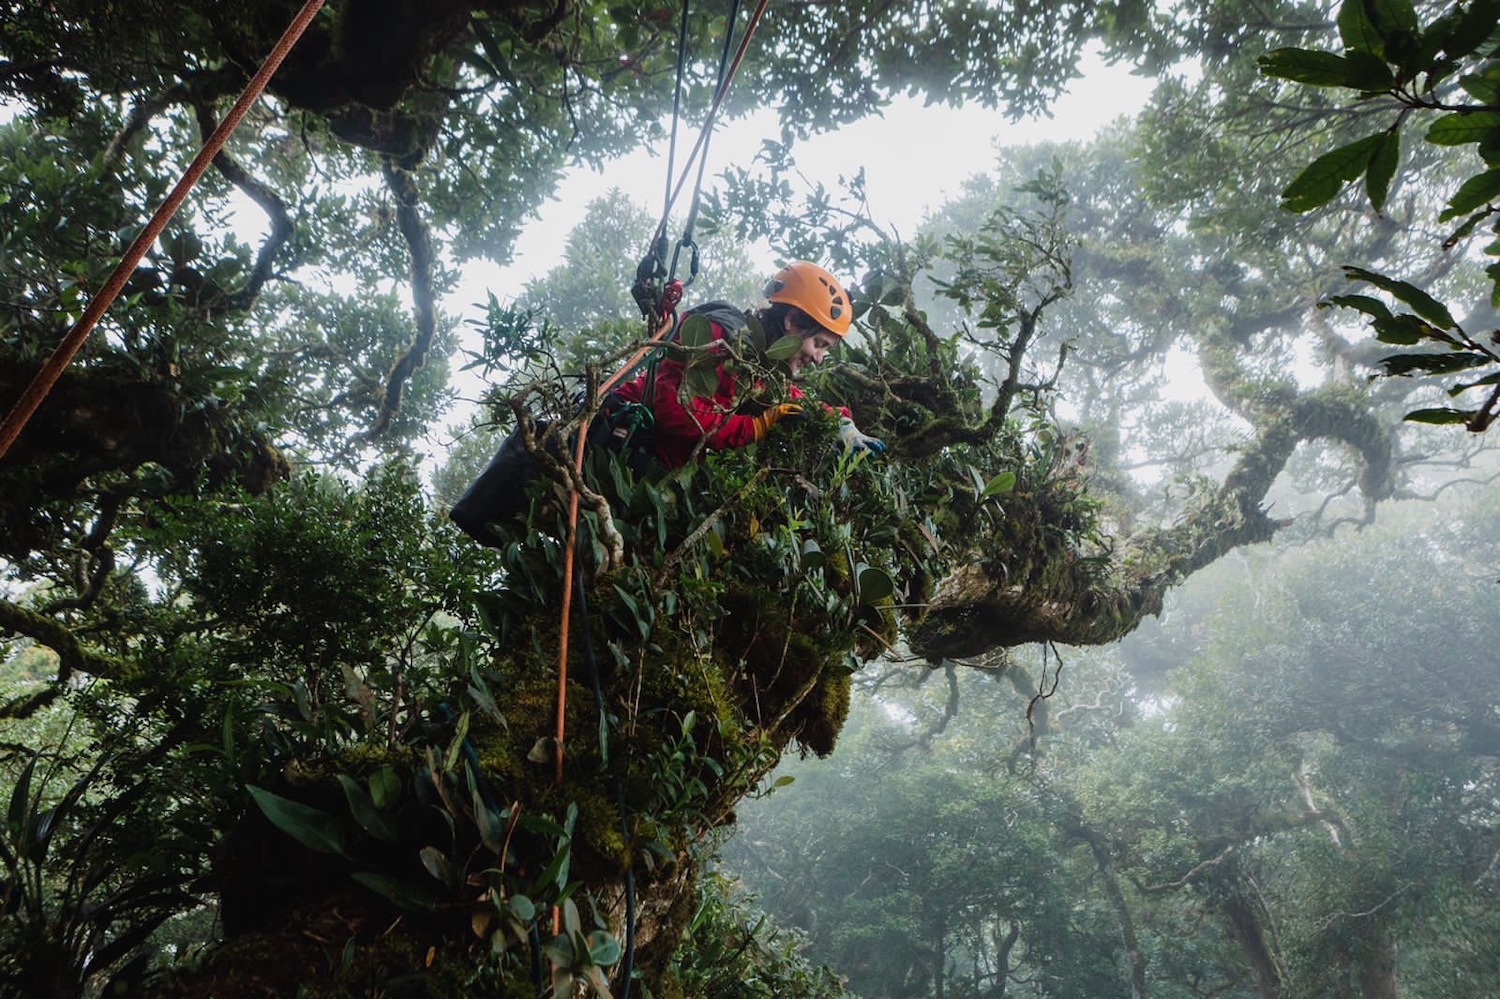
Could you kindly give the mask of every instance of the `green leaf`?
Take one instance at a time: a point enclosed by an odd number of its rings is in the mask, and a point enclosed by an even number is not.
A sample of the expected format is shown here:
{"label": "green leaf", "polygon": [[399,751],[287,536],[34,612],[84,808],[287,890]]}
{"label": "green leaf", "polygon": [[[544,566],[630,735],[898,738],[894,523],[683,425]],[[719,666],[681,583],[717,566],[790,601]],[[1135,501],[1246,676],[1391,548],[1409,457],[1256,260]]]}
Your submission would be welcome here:
{"label": "green leaf", "polygon": [[1343,0],[1337,16],[1337,25],[1340,37],[1346,49],[1369,53],[1383,57],[1384,51],[1382,34],[1366,12],[1365,0]]}
{"label": "green leaf", "polygon": [[536,918],[536,906],[528,896],[521,894],[516,894],[509,897],[506,903],[507,910],[518,920],[524,924],[528,924]]}
{"label": "green leaf", "polygon": [[1395,33],[1418,34],[1420,26],[1412,0],[1364,0],[1366,11],[1382,34],[1388,38]]}
{"label": "green leaf", "polygon": [[344,855],[344,836],[342,827],[334,817],[318,809],[280,796],[254,785],[246,785],[249,793],[266,818],[275,826],[309,849],[319,852]]}
{"label": "green leaf", "polygon": [[397,830],[390,818],[378,809],[371,797],[354,779],[344,774],[338,774],[337,778],[343,790],[353,816],[360,827],[376,839],[385,843],[394,843],[397,838]]}
{"label": "green leaf", "polygon": [[1354,180],[1365,171],[1373,151],[1385,133],[1381,132],[1366,137],[1322,155],[1306,167],[1281,193],[1282,207],[1295,212],[1306,212],[1325,204],[1337,196],[1345,183]]}
{"label": "green leaf", "polygon": [[1449,201],[1446,208],[1439,216],[1439,221],[1446,221],[1485,206],[1500,195],[1500,169],[1492,169],[1467,179]]}
{"label": "green leaf", "polygon": [[745,318],[746,325],[742,335],[751,345],[757,354],[764,354],[767,346],[767,339],[765,330],[758,317],[752,313],[746,313]]}
{"label": "green leaf", "polygon": [[890,597],[895,591],[894,581],[888,572],[878,567],[865,566],[857,573],[857,587],[860,604],[873,604]]}
{"label": "green leaf", "polygon": [[1346,73],[1345,86],[1367,93],[1375,93],[1390,90],[1395,84],[1395,74],[1385,60],[1377,56],[1362,51],[1351,51],[1346,54]]}
{"label": "green leaf", "polygon": [[433,912],[437,907],[437,900],[429,894],[401,880],[380,874],[365,872],[357,872],[351,875],[353,880],[374,891],[402,909],[414,912]]}
{"label": "green leaf", "polygon": [[26,763],[12,791],[7,812],[7,824],[12,839],[20,841],[30,803],[30,785],[38,757],[34,754]]}
{"label": "green leaf", "polygon": [[688,368],[683,375],[681,385],[683,393],[687,395],[689,399],[711,397],[718,391],[720,379],[717,371],[714,367],[706,366],[694,366]]}
{"label": "green leaf", "polygon": [[1491,363],[1491,359],[1477,352],[1455,351],[1440,353],[1409,353],[1392,355],[1382,358],[1379,362],[1388,376],[1410,376],[1414,374],[1443,375],[1469,369]]}
{"label": "green leaf", "polygon": [[1500,128],[1500,111],[1474,111],[1470,112],[1453,112],[1437,118],[1425,133],[1426,142],[1440,146],[1455,146],[1481,142]]}
{"label": "green leaf", "polygon": [[402,788],[400,778],[393,766],[383,765],[369,776],[370,794],[373,802],[377,808],[386,809],[393,807],[400,800]]}
{"label": "green leaf", "polygon": [[419,850],[419,857],[424,867],[432,877],[447,887],[456,888],[459,883],[459,875],[447,855],[436,847],[429,845]]}
{"label": "green leaf", "polygon": [[1488,104],[1500,104],[1500,81],[1487,73],[1483,75],[1467,75],[1460,77],[1458,82],[1463,89],[1481,103]]}
{"label": "green leaf", "polygon": [[1366,189],[1371,205],[1378,214],[1382,212],[1399,162],[1400,134],[1399,130],[1393,129],[1382,134],[1381,138],[1372,151],[1366,174]]}
{"label": "green leaf", "polygon": [[1432,327],[1409,313],[1397,316],[1378,318],[1372,321],[1378,341],[1394,345],[1405,346],[1414,345],[1430,337]]}
{"label": "green leaf", "polygon": [[1260,57],[1258,61],[1262,75],[1318,86],[1345,86],[1349,77],[1349,64],[1345,57],[1330,52],[1289,47],[1275,49]]}
{"label": "green leaf", "polygon": [[694,314],[683,319],[678,330],[678,341],[685,347],[691,349],[699,349],[707,347],[713,340],[712,323],[702,315]]}
{"label": "green leaf", "polygon": [[1389,318],[1393,314],[1384,302],[1372,296],[1354,294],[1331,296],[1326,302],[1319,304],[1323,307],[1334,305],[1355,309],[1375,318]]}
{"label": "green leaf", "polygon": [[611,934],[603,930],[595,930],[588,935],[586,939],[587,951],[594,964],[606,967],[613,965],[619,961],[623,953],[623,948],[617,939]]}
{"label": "green leaf", "polygon": [[820,570],[826,565],[826,558],[816,540],[809,538],[803,541],[801,548],[801,564],[803,571],[812,572]]}
{"label": "green leaf", "polygon": [[1417,314],[1442,329],[1455,329],[1457,325],[1448,309],[1426,292],[1407,282],[1390,278],[1384,275],[1357,267],[1344,267],[1345,273],[1351,280],[1362,280],[1387,291],[1399,300],[1412,307]]}
{"label": "green leaf", "polygon": [[1419,409],[1409,412],[1404,417],[1404,421],[1438,425],[1465,424],[1472,416],[1472,412],[1439,407]]}
{"label": "green leaf", "polygon": [[1013,490],[1017,480],[1016,472],[1012,471],[1004,471],[991,478],[984,488],[981,494],[981,499],[996,495],[1009,493]]}
{"label": "green leaf", "polygon": [[788,361],[800,351],[802,346],[802,339],[793,335],[783,335],[767,346],[765,353],[768,358],[773,361]]}
{"label": "green leaf", "polygon": [[1490,37],[1500,16],[1500,3],[1495,0],[1475,0],[1458,14],[1448,34],[1444,49],[1451,58],[1461,58],[1477,50]]}
{"label": "green leaf", "polygon": [[484,802],[477,788],[472,791],[472,805],[477,825],[483,845],[493,853],[500,854],[503,844],[504,827],[499,815]]}

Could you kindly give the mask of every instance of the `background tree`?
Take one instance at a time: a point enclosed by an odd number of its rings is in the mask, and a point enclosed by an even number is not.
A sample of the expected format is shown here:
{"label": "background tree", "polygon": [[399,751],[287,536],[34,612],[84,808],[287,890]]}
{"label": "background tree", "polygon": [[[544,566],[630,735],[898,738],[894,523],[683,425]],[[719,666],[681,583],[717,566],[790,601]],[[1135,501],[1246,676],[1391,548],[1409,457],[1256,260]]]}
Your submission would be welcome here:
{"label": "background tree", "polygon": [[[307,988],[372,992],[402,980],[431,993],[566,991],[632,975],[668,996],[703,967],[673,952],[691,929],[707,842],[789,748],[826,755],[838,740],[858,666],[905,643],[937,663],[1035,643],[1106,644],[1133,630],[1188,575],[1281,527],[1264,506],[1301,443],[1328,437],[1354,446],[1359,467],[1311,469],[1376,501],[1397,489],[1390,434],[1345,382],[1308,390],[1277,375],[1312,300],[1263,281],[1266,265],[1338,225],[1335,211],[1226,264],[1220,238],[1188,239],[1136,274],[1125,235],[1096,253],[1100,305],[1132,315],[1143,344],[1192,343],[1228,411],[1252,429],[1177,509],[1140,507],[1125,478],[1112,482],[1113,524],[1086,485],[1121,473],[1127,444],[1091,455],[1058,419],[1063,391],[1110,400],[1107,349],[1087,390],[1065,389],[1061,309],[1080,283],[1070,178],[1045,172],[950,243],[892,244],[864,212],[816,189],[797,212],[780,206],[781,178],[734,172],[713,212],[721,230],[768,236],[777,255],[826,257],[857,280],[864,337],[810,392],[849,405],[892,446],[884,463],[842,457],[827,419],[662,479],[635,480],[604,460],[576,479],[553,461],[513,545],[480,552],[429,511],[403,450],[443,403],[448,326],[435,304],[468,254],[506,254],[520,217],[544,195],[570,144],[590,158],[652,133],[669,97],[671,20],[649,10],[350,3],[323,16],[278,80],[273,98],[218,164],[209,195],[161,241],[128,295],[37,416],[39,431],[0,462],[7,586],[0,625],[56,653],[57,673],[4,706],[8,716],[76,715],[89,740],[14,747],[4,859],[10,885],[42,886],[6,914],[10,938],[68,940],[17,972],[25,980],[182,994]],[[0,399],[12,399],[164,185],[158,163],[192,146],[290,13],[274,2],[207,15],[168,3],[145,8],[8,8],[1,80],[28,112],[5,129],[5,272]],[[1037,108],[1096,36],[1145,61],[1201,52],[1212,75],[1195,106],[1241,121],[1235,85],[1260,45],[1231,6],[1158,13],[1081,5],[1040,13],[952,3],[937,9],[809,8],[769,29],[735,100],[777,106],[787,125],[772,166],[790,168],[790,139],[871,111],[896,91]],[[546,409],[554,445],[579,421],[565,342],[497,302],[482,360],[516,376],[498,395]],[[1076,796],[1057,795],[1068,835],[1101,878],[1132,990],[1143,990],[1152,954],[1119,871],[1128,862]],[[1000,942],[984,919],[1041,918],[1004,892],[954,912],[963,930],[923,928],[997,988]],[[579,614],[562,705],[556,680],[566,534],[549,487],[566,481],[584,497]],[[1235,192],[1219,187],[1195,201],[1189,179],[1164,172],[1143,226],[1162,241],[1220,221]],[[223,944],[191,967],[151,967],[151,931],[202,904],[221,921]],[[945,286],[973,328],[935,327],[916,278],[942,248],[953,271]],[[112,841],[102,876],[77,862],[124,813],[162,831],[151,850]],[[250,247],[225,222],[230,187],[256,203],[269,225]],[[124,908],[73,903],[114,880],[138,889]],[[1132,194],[1141,175],[1100,168],[1101,188]],[[1046,739],[1052,709],[1028,693],[1026,719]],[[1229,139],[1213,148],[1248,174],[1250,157]],[[690,18],[693,52],[718,28]],[[1286,6],[1272,23],[1306,24],[1304,9]],[[1145,336],[1164,315],[1180,341]],[[986,806],[951,816],[964,836]],[[1023,763],[1026,743],[1007,742],[1007,765]],[[735,362],[778,376],[751,350]],[[1018,686],[1048,690],[1047,670]]]}

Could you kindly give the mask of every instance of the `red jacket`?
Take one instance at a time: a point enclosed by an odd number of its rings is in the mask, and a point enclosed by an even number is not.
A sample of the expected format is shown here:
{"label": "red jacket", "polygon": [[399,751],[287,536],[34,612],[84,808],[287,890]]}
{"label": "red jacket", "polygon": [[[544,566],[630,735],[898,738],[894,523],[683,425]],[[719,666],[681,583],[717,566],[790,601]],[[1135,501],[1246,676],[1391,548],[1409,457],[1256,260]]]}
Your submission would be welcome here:
{"label": "red jacket", "polygon": [[[701,439],[707,449],[721,449],[745,446],[755,441],[755,421],[753,416],[740,414],[734,410],[747,399],[738,390],[738,379],[721,363],[716,369],[718,384],[712,396],[691,398],[685,406],[679,397],[685,365],[669,356],[657,362],[652,399],[644,399],[648,374],[644,373],[614,390],[615,394],[626,401],[646,404],[654,415],[653,448],[658,459],[668,468],[676,468],[686,464]],[[710,321],[713,342],[725,339],[725,329],[720,323]],[[788,385],[788,397],[794,401],[805,396],[796,385]]]}

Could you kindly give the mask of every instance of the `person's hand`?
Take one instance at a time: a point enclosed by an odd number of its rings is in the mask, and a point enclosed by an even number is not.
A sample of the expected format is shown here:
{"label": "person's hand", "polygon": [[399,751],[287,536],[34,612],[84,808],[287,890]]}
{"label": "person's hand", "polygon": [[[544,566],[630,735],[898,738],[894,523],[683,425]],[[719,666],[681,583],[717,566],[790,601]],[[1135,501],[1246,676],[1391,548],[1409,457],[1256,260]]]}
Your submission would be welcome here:
{"label": "person's hand", "polygon": [[877,453],[883,453],[886,447],[882,440],[865,434],[858,429],[851,419],[845,418],[840,421],[838,436],[846,451],[867,451]]}
{"label": "person's hand", "polygon": [[763,440],[768,434],[772,426],[785,419],[802,417],[803,413],[802,405],[793,403],[782,403],[770,407],[760,414],[751,418],[754,426],[753,436],[756,441]]}

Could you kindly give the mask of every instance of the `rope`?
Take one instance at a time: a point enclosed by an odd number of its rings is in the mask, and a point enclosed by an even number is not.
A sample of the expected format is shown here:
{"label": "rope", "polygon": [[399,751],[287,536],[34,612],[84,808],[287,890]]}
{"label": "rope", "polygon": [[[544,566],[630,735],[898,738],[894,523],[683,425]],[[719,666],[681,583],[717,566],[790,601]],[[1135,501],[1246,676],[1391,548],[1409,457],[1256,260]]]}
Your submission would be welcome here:
{"label": "rope", "polygon": [[[564,555],[562,604],[559,638],[558,689],[555,723],[555,757],[554,784],[560,787],[563,776],[568,652],[579,498],[576,488],[570,490],[568,509],[568,531]],[[733,58],[719,80],[711,108],[675,190],[669,194],[663,218],[658,228],[658,239],[664,234],[671,208],[686,181],[688,170],[705,146],[714,121],[769,1],[759,0]],[[661,318],[661,325],[621,368],[599,386],[593,401],[596,407],[649,350],[654,350],[675,324],[674,310],[668,310]],[[585,428],[580,427],[574,452],[574,472],[578,477],[582,474],[586,437]],[[688,0],[684,0],[684,11],[679,46],[679,89],[686,30]],[[674,106],[673,132],[675,146],[676,111]]]}
{"label": "rope", "polygon": [[4,456],[104,313],[115,300],[146,253],[252,105],[257,100],[272,76],[323,5],[324,0],[307,0],[248,84],[233,107],[204,144],[181,178],[135,240],[102,288],[29,385],[0,426],[0,457]]}

